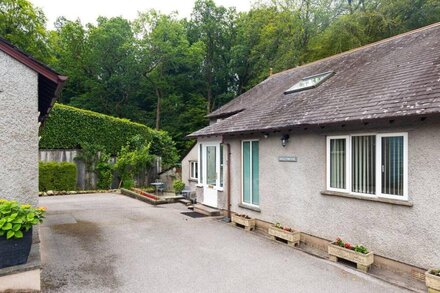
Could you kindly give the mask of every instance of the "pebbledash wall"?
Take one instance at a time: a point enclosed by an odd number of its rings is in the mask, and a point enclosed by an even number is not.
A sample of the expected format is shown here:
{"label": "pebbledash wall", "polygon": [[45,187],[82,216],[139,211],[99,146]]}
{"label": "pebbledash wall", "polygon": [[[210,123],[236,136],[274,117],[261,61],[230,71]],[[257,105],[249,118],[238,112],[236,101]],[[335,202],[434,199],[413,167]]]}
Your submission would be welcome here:
{"label": "pebbledash wall", "polygon": [[[352,243],[362,243],[379,255],[423,268],[436,267],[440,262],[440,226],[438,220],[440,209],[440,121],[428,120],[424,122],[414,123],[410,126],[391,127],[387,125],[374,128],[341,132],[318,132],[304,131],[290,134],[290,139],[286,147],[282,147],[279,133],[271,135],[266,139],[262,136],[238,137],[231,139],[224,138],[224,142],[231,144],[231,208],[233,212],[244,213],[267,222],[278,222],[288,225],[308,234],[330,240],[340,237]],[[408,176],[409,198],[413,203],[412,207],[356,199],[322,195],[321,191],[326,190],[326,135],[345,135],[349,133],[375,133],[408,132]],[[241,199],[241,139],[259,139],[259,169],[260,213],[240,207]],[[278,156],[297,156],[298,162],[278,162]],[[225,193],[220,191],[218,203],[220,207],[225,209]],[[203,188],[198,188],[198,193],[202,192]]]}
{"label": "pebbledash wall", "polygon": [[0,51],[0,169],[0,198],[13,199],[25,203],[29,203],[35,205],[38,203],[38,127],[38,74],[21,63]]}
{"label": "pebbledash wall", "polygon": [[196,190],[197,180],[194,180],[190,178],[190,162],[193,161],[195,162],[198,161],[198,144],[195,144],[182,160],[182,180],[186,185],[185,189],[186,188],[190,190],[195,191]]}

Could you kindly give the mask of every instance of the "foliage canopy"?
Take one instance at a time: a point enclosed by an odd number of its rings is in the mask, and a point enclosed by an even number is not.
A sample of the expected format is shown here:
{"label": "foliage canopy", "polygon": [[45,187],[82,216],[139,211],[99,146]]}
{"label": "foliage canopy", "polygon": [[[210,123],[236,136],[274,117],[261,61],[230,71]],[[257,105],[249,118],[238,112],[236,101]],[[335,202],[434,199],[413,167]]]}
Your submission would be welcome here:
{"label": "foliage canopy", "polygon": [[[46,20],[43,12],[26,0],[2,0],[0,4],[0,35],[49,64],[70,77],[61,98],[62,103],[139,122],[169,132],[181,155],[193,144],[183,137],[209,123],[204,116],[268,77],[270,68],[277,72],[351,49],[436,22],[440,21],[440,0],[254,0],[251,11],[238,13],[235,9],[216,5],[213,0],[196,0],[190,17],[181,19],[175,14],[163,14],[154,10],[140,12],[137,19],[130,21],[121,17],[108,18],[98,17],[96,24],[85,24],[59,17],[52,32],[45,29]],[[123,144],[118,142],[118,147],[112,147],[112,152],[118,151]]]}

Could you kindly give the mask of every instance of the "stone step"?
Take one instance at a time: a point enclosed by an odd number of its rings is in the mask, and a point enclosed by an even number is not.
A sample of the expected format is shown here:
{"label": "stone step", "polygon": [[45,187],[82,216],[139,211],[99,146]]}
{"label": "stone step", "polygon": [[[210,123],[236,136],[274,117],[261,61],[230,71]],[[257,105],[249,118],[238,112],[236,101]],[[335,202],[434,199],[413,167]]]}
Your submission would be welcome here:
{"label": "stone step", "polygon": [[190,200],[186,199],[180,199],[177,201],[187,206],[191,205],[192,203]]}
{"label": "stone step", "polygon": [[208,216],[220,216],[220,210],[210,207],[200,204],[195,204],[194,207],[194,211],[199,213],[204,214]]}

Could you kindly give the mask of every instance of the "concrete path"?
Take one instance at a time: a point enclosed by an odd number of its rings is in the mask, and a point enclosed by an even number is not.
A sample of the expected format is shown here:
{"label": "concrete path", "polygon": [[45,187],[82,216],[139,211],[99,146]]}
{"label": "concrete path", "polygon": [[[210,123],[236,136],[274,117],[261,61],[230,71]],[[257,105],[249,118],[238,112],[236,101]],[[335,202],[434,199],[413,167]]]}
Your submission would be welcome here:
{"label": "concrete path", "polygon": [[42,246],[43,279],[43,292],[241,292],[381,292],[402,292],[406,291],[341,265],[314,257],[279,243],[273,242],[260,235],[248,232],[211,218],[190,218],[180,213],[188,211],[181,203],[155,207],[118,194],[96,194],[40,198],[40,205],[48,207],[48,216],[40,230]]}

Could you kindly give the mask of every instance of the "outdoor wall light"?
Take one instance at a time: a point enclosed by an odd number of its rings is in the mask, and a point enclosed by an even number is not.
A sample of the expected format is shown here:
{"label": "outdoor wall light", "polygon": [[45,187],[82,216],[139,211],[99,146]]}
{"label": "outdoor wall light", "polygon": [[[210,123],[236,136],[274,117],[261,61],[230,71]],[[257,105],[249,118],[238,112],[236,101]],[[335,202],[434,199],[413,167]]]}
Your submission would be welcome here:
{"label": "outdoor wall light", "polygon": [[283,135],[281,138],[282,146],[285,147],[286,147],[287,144],[289,139],[289,135],[287,134]]}

